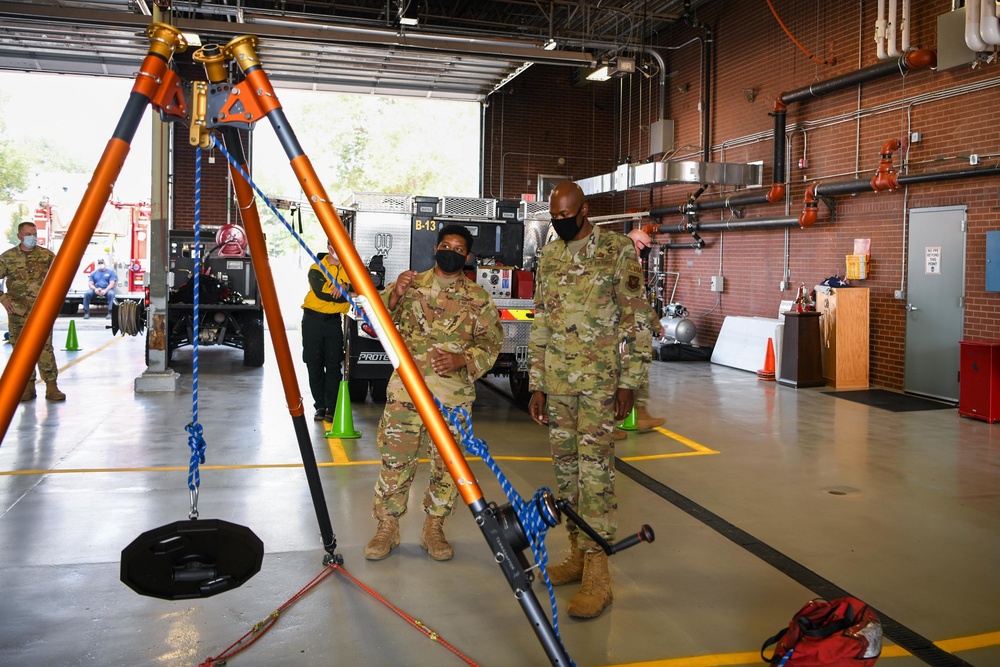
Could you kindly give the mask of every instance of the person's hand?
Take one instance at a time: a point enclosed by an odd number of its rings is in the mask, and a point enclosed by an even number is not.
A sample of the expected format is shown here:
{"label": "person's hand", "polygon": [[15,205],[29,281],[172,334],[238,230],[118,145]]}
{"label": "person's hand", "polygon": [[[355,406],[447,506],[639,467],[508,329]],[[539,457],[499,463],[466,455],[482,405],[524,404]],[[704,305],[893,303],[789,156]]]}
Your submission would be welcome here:
{"label": "person's hand", "polygon": [[541,425],[548,425],[548,418],[546,408],[546,397],[544,393],[540,391],[534,391],[529,401],[529,413],[533,421]]}
{"label": "person's hand", "polygon": [[0,304],[2,304],[4,308],[9,315],[14,315],[14,310],[9,298],[6,294],[0,300]]}
{"label": "person's hand", "polygon": [[394,291],[397,297],[402,297],[409,288],[417,274],[417,271],[407,270],[400,274],[397,279]]}
{"label": "person's hand", "polygon": [[618,388],[615,395],[615,420],[618,421],[622,420],[629,415],[634,405],[634,393],[632,389]]}
{"label": "person's hand", "polygon": [[432,367],[438,375],[446,375],[455,371],[466,365],[466,360],[462,355],[455,353],[448,352],[439,348],[435,348],[430,354]]}

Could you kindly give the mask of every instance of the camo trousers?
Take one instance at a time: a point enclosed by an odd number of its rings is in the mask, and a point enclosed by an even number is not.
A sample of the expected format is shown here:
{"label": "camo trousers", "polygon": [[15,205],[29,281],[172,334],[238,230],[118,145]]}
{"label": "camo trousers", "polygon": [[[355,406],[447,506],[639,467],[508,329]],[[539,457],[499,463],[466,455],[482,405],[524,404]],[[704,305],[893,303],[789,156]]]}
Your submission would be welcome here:
{"label": "camo trousers", "polygon": [[[373,517],[379,521],[387,517],[401,517],[406,513],[409,490],[417,469],[419,452],[428,449],[431,466],[429,483],[423,499],[423,509],[429,515],[445,517],[451,513],[458,491],[454,481],[429,437],[425,426],[413,403],[393,400],[391,392],[380,423],[377,440],[381,456],[381,470],[375,486],[375,497],[373,507]],[[449,428],[459,444],[460,436],[449,422]],[[472,402],[459,405],[471,414]]]}
{"label": "camo trousers", "polygon": [[[614,447],[614,393],[597,395],[589,393],[570,396],[548,395],[546,400],[549,423],[549,436],[555,476],[559,495],[569,500],[575,511],[609,542],[614,540],[617,521],[617,503],[615,494]],[[597,544],[586,537],[580,544],[585,551],[596,551]],[[572,534],[579,529],[570,521],[567,527]]]}
{"label": "camo trousers", "polygon": [[[39,356],[37,363],[38,370],[44,382],[56,382],[58,375],[58,370],[54,356],[51,330],[48,335]],[[15,346],[28,317],[11,314],[9,318],[9,331],[11,344]],[[34,383],[36,379],[35,370],[33,366],[29,382]]]}

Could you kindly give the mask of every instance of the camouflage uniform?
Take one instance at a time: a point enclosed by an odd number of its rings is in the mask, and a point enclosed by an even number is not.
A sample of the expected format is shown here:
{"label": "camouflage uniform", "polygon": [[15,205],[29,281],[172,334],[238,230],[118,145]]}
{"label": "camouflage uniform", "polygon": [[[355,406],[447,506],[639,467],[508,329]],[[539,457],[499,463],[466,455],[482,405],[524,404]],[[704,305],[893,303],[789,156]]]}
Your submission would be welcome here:
{"label": "camouflage uniform", "polygon": [[[470,412],[475,398],[474,382],[493,367],[503,341],[503,331],[496,306],[484,289],[463,276],[442,289],[432,269],[418,274],[392,313],[393,319],[431,393],[449,408],[460,406]],[[377,437],[382,463],[375,489],[373,516],[378,520],[405,515],[409,488],[417,468],[418,453],[423,443],[428,440],[427,431],[398,374],[394,372],[388,384],[386,405]],[[430,515],[444,517],[449,515],[457,495],[457,487],[435,447],[430,445],[431,477],[423,502],[425,512]],[[435,348],[462,354],[472,362],[467,367],[445,376],[438,375],[432,368],[430,353]],[[386,306],[395,287],[393,282],[381,293]],[[458,442],[458,435],[449,422],[449,427]]]}
{"label": "camouflage uniform", "polygon": [[[650,395],[649,382],[648,373],[644,382],[634,391],[634,400],[636,407],[648,408]],[[649,320],[652,336],[659,332],[661,327],[660,323],[660,319],[655,310],[647,301],[647,307],[649,311]]]}
{"label": "camouflage uniform", "polygon": [[[26,253],[18,245],[0,254],[0,279],[5,279],[4,293],[0,293],[0,298],[8,298],[14,311],[9,317],[10,342],[15,345],[41,288],[44,280],[54,260],[54,254],[46,248],[37,246],[31,251]],[[52,335],[50,330],[37,362],[38,369],[44,382],[55,382],[58,374],[52,343]],[[29,383],[36,382],[36,375],[33,367]]]}
{"label": "camouflage uniform", "polygon": [[[529,389],[545,392],[550,442],[559,494],[568,499],[579,514],[610,542],[615,538],[617,506],[614,488],[614,445],[613,440],[615,393],[618,388],[637,389],[644,383],[651,356],[651,333],[640,268],[632,241],[625,236],[596,227],[576,255],[571,255],[566,243],[558,239],[542,248],[536,277],[535,310],[529,345]],[[597,549],[595,542],[587,539],[580,544],[587,552]]]}

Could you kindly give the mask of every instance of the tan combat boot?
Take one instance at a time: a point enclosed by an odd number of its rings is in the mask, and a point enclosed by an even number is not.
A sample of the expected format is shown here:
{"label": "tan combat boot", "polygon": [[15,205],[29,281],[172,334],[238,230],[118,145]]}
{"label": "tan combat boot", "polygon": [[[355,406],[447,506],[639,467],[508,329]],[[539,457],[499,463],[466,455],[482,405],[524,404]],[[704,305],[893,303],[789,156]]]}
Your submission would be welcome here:
{"label": "tan combat boot", "polygon": [[613,599],[607,554],[602,551],[584,553],[584,569],[581,589],[569,602],[567,609],[569,616],[576,618],[593,618],[598,616],[611,604]]}
{"label": "tan combat boot", "polygon": [[46,382],[46,392],[45,396],[47,400],[57,402],[66,400],[66,395],[58,389],[56,381],[49,382]]}
{"label": "tan combat boot", "polygon": [[450,560],[453,556],[453,548],[448,542],[443,532],[443,527],[444,517],[427,515],[424,524],[419,544],[421,548],[428,551],[428,555],[433,559],[439,561]]}
{"label": "tan combat boot", "polygon": [[621,429],[616,427],[614,430],[614,440],[617,441],[623,440],[627,438],[627,432]]}
{"label": "tan combat boot", "polygon": [[645,407],[636,406],[636,427],[638,431],[647,431],[664,424],[666,420],[663,418],[655,417],[650,415]]}
{"label": "tan combat boot", "polygon": [[388,517],[379,521],[376,533],[367,545],[365,549],[365,558],[369,560],[381,560],[385,558],[389,555],[392,548],[397,547],[400,543],[400,536],[398,519],[395,517]]}
{"label": "tan combat boot", "polygon": [[584,553],[578,546],[578,533],[569,533],[569,539],[571,548],[569,556],[560,564],[547,566],[547,573],[552,584],[557,586],[580,581],[583,575],[584,563]]}
{"label": "tan combat boot", "polygon": [[36,398],[36,390],[34,381],[29,381],[25,388],[20,400],[23,402],[33,400]]}

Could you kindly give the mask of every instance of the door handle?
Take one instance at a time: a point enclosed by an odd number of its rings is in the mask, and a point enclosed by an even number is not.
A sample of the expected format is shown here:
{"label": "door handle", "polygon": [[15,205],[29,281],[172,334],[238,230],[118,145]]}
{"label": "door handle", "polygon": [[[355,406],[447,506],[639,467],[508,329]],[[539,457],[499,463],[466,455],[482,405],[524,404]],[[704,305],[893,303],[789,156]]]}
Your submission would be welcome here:
{"label": "door handle", "polygon": [[919,308],[909,303],[904,307],[907,312],[911,312],[919,310]]}

